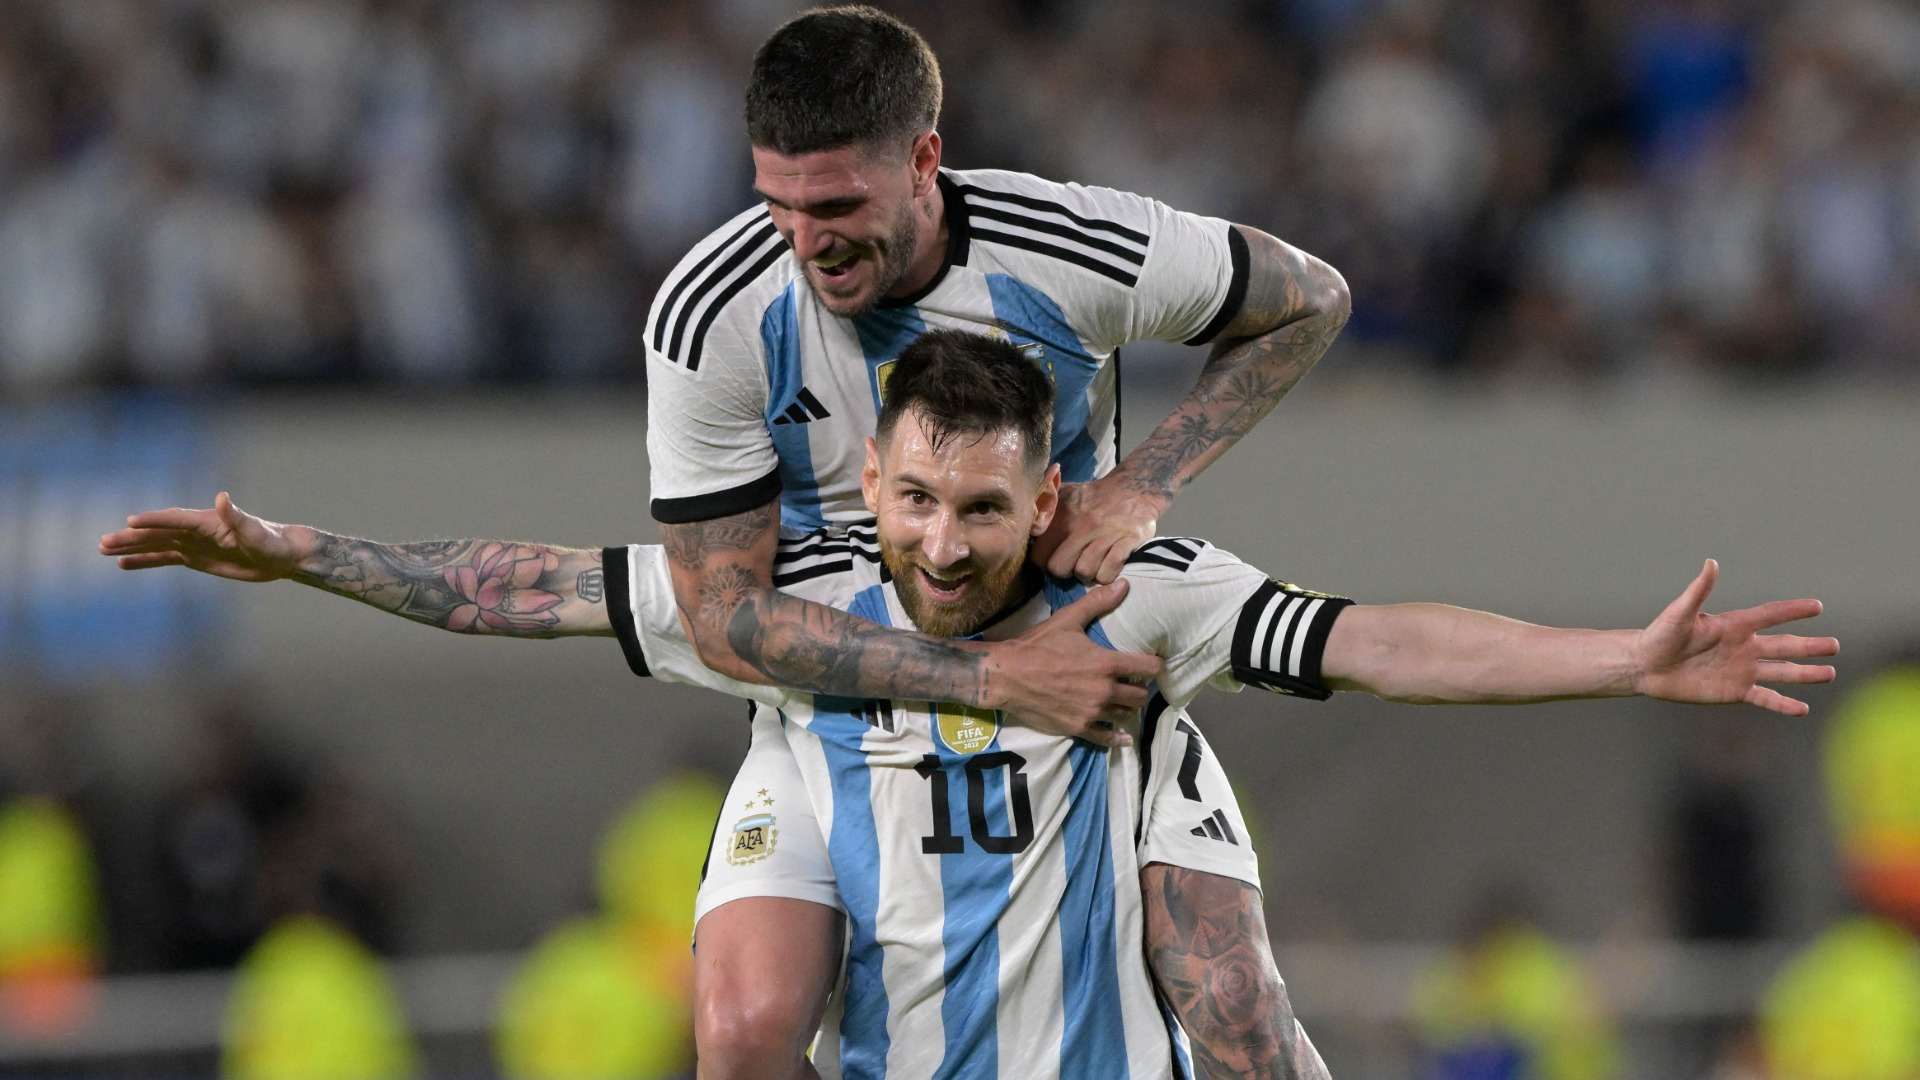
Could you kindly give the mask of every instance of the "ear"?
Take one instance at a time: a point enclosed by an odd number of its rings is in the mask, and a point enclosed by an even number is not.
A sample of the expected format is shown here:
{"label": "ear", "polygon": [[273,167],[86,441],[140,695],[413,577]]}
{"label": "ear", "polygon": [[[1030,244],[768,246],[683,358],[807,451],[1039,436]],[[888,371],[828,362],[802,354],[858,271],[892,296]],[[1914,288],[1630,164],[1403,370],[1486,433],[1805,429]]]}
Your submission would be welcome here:
{"label": "ear", "polygon": [[861,480],[863,496],[867,509],[877,517],[879,508],[880,465],[879,453],[875,439],[870,436],[865,441],[865,459],[861,474]]}
{"label": "ear", "polygon": [[1030,530],[1030,536],[1037,537],[1046,531],[1057,511],[1060,487],[1060,468],[1058,464],[1050,464],[1044,473],[1035,497],[1037,511],[1034,522]]}
{"label": "ear", "polygon": [[929,195],[935,187],[941,157],[942,143],[938,131],[929,131],[916,138],[910,153],[910,164],[915,176],[914,195],[917,199]]}

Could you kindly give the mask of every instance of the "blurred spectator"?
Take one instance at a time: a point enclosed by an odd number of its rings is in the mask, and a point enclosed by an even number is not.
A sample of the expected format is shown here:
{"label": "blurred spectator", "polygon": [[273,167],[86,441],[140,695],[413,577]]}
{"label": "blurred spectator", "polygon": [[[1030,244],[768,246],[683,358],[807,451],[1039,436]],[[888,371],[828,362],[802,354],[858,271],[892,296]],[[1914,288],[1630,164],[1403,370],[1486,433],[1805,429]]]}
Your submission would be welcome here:
{"label": "blurred spectator", "polygon": [[1760,1007],[1762,1038],[1769,1076],[1787,1080],[1905,1080],[1920,1071],[1920,944],[1902,927],[1881,919],[1863,916],[1836,924],[1802,952],[1775,978]]}
{"label": "blurred spectator", "polygon": [[1671,898],[1675,936],[1685,940],[1753,941],[1768,934],[1774,898],[1771,891],[1772,830],[1764,800],[1767,751],[1764,732],[1747,719],[1709,724],[1701,728],[1691,758],[1681,771],[1670,806]]}
{"label": "blurred spectator", "polygon": [[1551,939],[1524,914],[1525,905],[1509,896],[1491,898],[1458,952],[1425,974],[1416,985],[1414,1011],[1430,1064],[1424,1075],[1433,1080],[1605,1080],[1620,1073],[1622,1051],[1617,1032],[1602,1006],[1597,989],[1578,957]]}
{"label": "blurred spectator", "polygon": [[1827,733],[1824,752],[1827,784],[1842,866],[1854,893],[1871,910],[1920,932],[1920,666],[1897,665],[1884,670],[1853,691],[1836,712]]}
{"label": "blurred spectator", "polygon": [[[954,166],[1021,168],[1129,189],[1269,228],[1336,263],[1356,288],[1346,351],[1383,350],[1469,378],[1602,379],[1648,367],[1742,381],[1812,370],[1913,386],[1920,374],[1920,12],[1899,0],[1494,0],[1229,2],[984,0],[900,6],[943,56]],[[115,382],[597,380],[638,378],[637,340],[652,288],[689,242],[752,201],[738,100],[751,51],[793,0],[680,0],[635,6],[608,0],[263,0],[257,3],[18,0],[0,37],[0,387],[20,393]]]}
{"label": "blurred spectator", "polygon": [[240,966],[226,1007],[220,1075],[229,1080],[405,1080],[419,1072],[418,1057],[401,1003],[378,960],[351,935],[317,916],[303,915],[281,921],[251,950]]}

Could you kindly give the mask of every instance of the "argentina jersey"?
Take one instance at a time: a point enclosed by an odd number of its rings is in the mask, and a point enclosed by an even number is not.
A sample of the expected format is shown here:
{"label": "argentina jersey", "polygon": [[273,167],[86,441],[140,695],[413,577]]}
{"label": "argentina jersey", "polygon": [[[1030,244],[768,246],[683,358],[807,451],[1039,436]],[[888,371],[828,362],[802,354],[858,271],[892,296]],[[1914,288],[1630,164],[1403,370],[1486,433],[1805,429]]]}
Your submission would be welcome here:
{"label": "argentina jersey", "polygon": [[661,522],[695,521],[753,510],[778,496],[789,534],[866,519],[858,477],[893,361],[910,342],[930,328],[958,328],[998,336],[1018,344],[1056,384],[1054,457],[1066,482],[1092,481],[1118,461],[1118,347],[1133,340],[1208,341],[1232,318],[1244,294],[1248,260],[1244,243],[1223,220],[1184,214],[1139,196],[996,171],[942,172],[940,178],[948,246],[941,269],[923,290],[848,319],[819,305],[764,207],[744,212],[698,245],[660,287],[646,326],[652,513]]}
{"label": "argentina jersey", "polygon": [[[1288,664],[1298,642],[1303,683],[1318,681],[1318,651],[1343,601],[1284,586],[1199,541],[1166,538],[1126,569],[1135,591],[1090,632],[1112,648],[1164,650],[1169,665],[1136,750],[1115,751],[1006,724],[997,713],[922,701],[859,701],[733,683],[703,668],[679,629],[664,558],[654,546],[607,552],[608,602],[624,649],[636,671],[720,688],[759,700],[754,747],[729,799],[742,798],[738,822],[723,817],[701,894],[701,912],[741,895],[791,896],[831,904],[847,913],[848,941],[843,981],[814,1053],[822,1076],[898,1080],[939,1077],[1111,1080],[1189,1076],[1179,1034],[1162,1015],[1144,959],[1140,867],[1162,861],[1259,883],[1243,819],[1216,761],[1180,709],[1205,683],[1277,686],[1267,669]],[[789,590],[886,625],[912,627],[884,573],[870,531],[781,542]],[[1076,584],[1052,582],[986,636],[1017,635],[1081,594]]]}

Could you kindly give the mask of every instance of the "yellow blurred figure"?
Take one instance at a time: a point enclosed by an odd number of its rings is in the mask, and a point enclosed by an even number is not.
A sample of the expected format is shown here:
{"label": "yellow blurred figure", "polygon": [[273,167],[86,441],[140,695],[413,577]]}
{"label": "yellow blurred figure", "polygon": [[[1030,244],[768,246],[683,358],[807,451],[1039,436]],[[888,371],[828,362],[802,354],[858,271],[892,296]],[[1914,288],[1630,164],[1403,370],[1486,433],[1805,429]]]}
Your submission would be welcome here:
{"label": "yellow blurred figure", "polygon": [[95,994],[101,944],[101,918],[97,877],[85,834],[70,812],[51,800],[29,796],[15,799],[0,807],[0,1016],[7,1028],[23,1036],[49,1038],[74,1030],[84,1021]]}
{"label": "yellow blurred figure", "polygon": [[1622,1060],[1618,1036],[1579,960],[1532,926],[1508,919],[1479,936],[1473,943],[1426,973],[1416,986],[1415,1012],[1424,1040],[1437,1059],[1431,1075],[1442,1078],[1485,1078],[1501,1080],[1604,1080],[1617,1074]]}
{"label": "yellow blurred figure", "polygon": [[351,935],[317,916],[295,916],[272,927],[241,962],[226,1012],[222,1075],[229,1080],[403,1080],[418,1074],[417,1056],[402,1007],[378,959]]}
{"label": "yellow blurred figure", "polygon": [[726,789],[705,774],[683,771],[654,786],[625,809],[603,836],[598,849],[598,890],[604,913],[625,939],[630,952],[661,993],[691,998],[693,912],[703,866]]}
{"label": "yellow blurred figure", "polygon": [[1895,667],[1879,673],[1845,700],[1826,736],[1825,765],[1842,862],[1857,896],[1872,909],[1920,931],[1920,667]]}
{"label": "yellow blurred figure", "polygon": [[1880,918],[1860,917],[1832,927],[1786,967],[1770,988],[1761,1007],[1761,1034],[1770,1074],[1776,1080],[1912,1080],[1920,1075],[1920,945],[1902,927]]}
{"label": "yellow blurred figure", "polygon": [[649,1080],[683,1073],[690,1061],[687,1044],[690,1018],[685,997],[664,991],[635,963],[626,938],[601,919],[581,918],[558,928],[537,946],[504,993],[496,1047],[502,1073],[509,1080]]}

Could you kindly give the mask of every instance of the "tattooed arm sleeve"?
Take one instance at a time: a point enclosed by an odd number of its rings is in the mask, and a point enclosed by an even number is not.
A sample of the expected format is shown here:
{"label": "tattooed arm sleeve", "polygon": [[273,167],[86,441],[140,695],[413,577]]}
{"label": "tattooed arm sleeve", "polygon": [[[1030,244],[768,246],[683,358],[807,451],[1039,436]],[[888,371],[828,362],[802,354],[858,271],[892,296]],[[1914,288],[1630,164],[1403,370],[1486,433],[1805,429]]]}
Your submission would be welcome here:
{"label": "tattooed arm sleeve", "polygon": [[780,509],[776,501],[753,511],[704,521],[660,525],[681,618],[704,663],[722,674],[743,681],[807,691],[854,696],[950,700],[968,704],[986,704],[992,679],[983,648],[887,627],[776,590],[772,581]]}
{"label": "tattooed arm sleeve", "polygon": [[365,603],[414,621],[461,633],[543,638],[576,635],[612,636],[613,632],[604,602],[603,552],[488,540],[463,540],[384,544],[316,531],[315,545],[290,576],[295,581]]}
{"label": "tattooed arm sleeve", "polygon": [[1164,506],[1231,445],[1253,428],[1322,356],[1349,317],[1350,299],[1345,281],[1330,265],[1259,230],[1233,225],[1234,242],[1245,244],[1248,262],[1247,290],[1236,313],[1219,332],[1198,382],[1180,406],[1127,456],[1116,470],[1128,488]]}
{"label": "tattooed arm sleeve", "polygon": [[1149,961],[1162,994],[1188,1034],[1195,1061],[1211,1080],[1327,1080],[1328,1070],[1294,1016],[1288,993],[1272,956],[1258,889],[1237,879],[1155,863],[1142,871]]}

